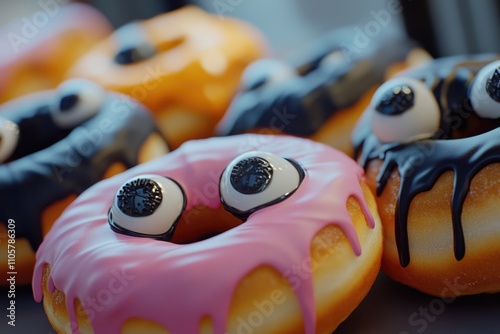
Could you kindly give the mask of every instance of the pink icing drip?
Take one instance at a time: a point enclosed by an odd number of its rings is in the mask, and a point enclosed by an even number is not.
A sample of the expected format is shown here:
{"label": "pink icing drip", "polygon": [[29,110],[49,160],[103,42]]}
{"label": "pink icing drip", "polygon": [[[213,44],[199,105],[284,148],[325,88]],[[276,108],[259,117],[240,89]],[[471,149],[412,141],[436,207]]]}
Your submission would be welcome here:
{"label": "pink icing drip", "polygon": [[[293,266],[310,257],[310,244],[316,233],[328,225],[335,224],[341,227],[351,242],[355,254],[361,254],[361,247],[346,207],[347,198],[352,195],[359,200],[371,227],[374,223],[363,199],[363,194],[359,182],[363,177],[363,170],[347,156],[324,145],[303,139],[281,136],[240,135],[229,138],[215,138],[187,143],[174,152],[97,184],[86,191],[64,212],[38,250],[33,286],[35,299],[40,302],[42,298],[41,278],[44,264],[50,264],[53,285],[65,293],[71,319],[75,321],[75,311],[72,306],[75,298],[79,298],[86,307],[96,333],[119,333],[124,320],[135,317],[150,319],[164,326],[173,334],[198,332],[200,319],[206,315],[212,316],[215,333],[224,333],[233,291],[244,276],[258,266],[269,265],[285,275]],[[252,214],[244,224],[212,238],[187,245],[180,245],[144,238],[136,238],[115,233],[107,225],[107,213],[116,191],[124,181],[138,174],[155,173],[170,177],[178,181],[185,190],[188,201],[187,210],[200,203],[215,208],[220,206],[218,195],[206,190],[213,188],[226,165],[236,156],[253,149],[267,151],[296,160],[306,171],[306,176],[298,190],[286,200]],[[312,280],[309,276],[295,290],[302,310],[307,333],[315,333],[315,307]],[[99,304],[91,304],[94,297]]]}

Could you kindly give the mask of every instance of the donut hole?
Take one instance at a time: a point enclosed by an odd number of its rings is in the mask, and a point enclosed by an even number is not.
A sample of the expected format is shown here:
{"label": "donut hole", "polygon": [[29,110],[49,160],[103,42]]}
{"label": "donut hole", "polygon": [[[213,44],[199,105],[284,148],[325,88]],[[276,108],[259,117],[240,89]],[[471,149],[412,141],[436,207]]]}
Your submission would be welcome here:
{"label": "donut hole", "polygon": [[179,221],[174,234],[171,240],[172,243],[184,244],[202,241],[225,232],[243,223],[237,218],[227,211],[222,208],[222,207],[215,209],[200,205],[184,212]]}
{"label": "donut hole", "polygon": [[471,113],[473,114],[465,114],[461,115],[457,114],[450,116],[449,120],[444,120],[443,122],[448,122],[448,126],[450,127],[450,132],[449,139],[456,139],[472,137],[478,135],[488,132],[500,126],[500,119],[488,119],[480,118],[477,114]]}

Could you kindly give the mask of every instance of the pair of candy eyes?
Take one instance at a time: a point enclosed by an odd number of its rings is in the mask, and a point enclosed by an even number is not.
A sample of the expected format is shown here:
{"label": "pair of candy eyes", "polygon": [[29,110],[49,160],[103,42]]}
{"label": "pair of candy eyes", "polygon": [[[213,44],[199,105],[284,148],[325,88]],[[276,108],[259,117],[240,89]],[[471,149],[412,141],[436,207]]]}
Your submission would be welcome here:
{"label": "pair of candy eyes", "polygon": [[[242,155],[230,162],[221,175],[219,190],[222,204],[230,212],[240,219],[244,220],[252,213],[263,208],[280,202],[289,197],[299,186],[304,176],[304,170],[295,162],[267,152],[252,151]],[[163,240],[168,240],[172,237],[175,227],[186,207],[186,196],[181,186],[174,180],[160,175],[141,175],[125,182],[118,191],[108,214],[108,221],[112,229],[116,232],[133,236],[153,238]]]}
{"label": "pair of candy eyes", "polygon": [[[61,129],[71,129],[89,119],[98,113],[101,108],[105,98],[105,91],[98,85],[89,81],[81,79],[73,79],[67,81],[59,86],[56,97],[49,106],[53,122]],[[14,151],[17,145],[19,139],[20,133],[19,127],[13,122],[0,117],[0,162],[6,161]]]}
{"label": "pair of candy eyes", "polygon": [[242,84],[241,91],[251,91],[267,87],[287,81],[300,76],[305,76],[315,71],[320,68],[324,68],[331,72],[343,69],[347,67],[347,62],[341,50],[334,50],[320,59],[316,60],[297,69],[282,61],[273,59],[265,59],[256,61],[247,67],[242,76]]}
{"label": "pair of candy eyes", "polygon": [[[440,129],[441,115],[440,107],[434,95],[422,81],[409,78],[396,78],[388,81],[381,86],[374,95],[369,111],[371,118],[371,129],[379,141],[383,143],[400,142],[407,142],[425,138],[431,138]],[[500,118],[500,60],[486,66],[477,73],[468,91],[468,97],[475,112],[479,117],[493,119]]]}

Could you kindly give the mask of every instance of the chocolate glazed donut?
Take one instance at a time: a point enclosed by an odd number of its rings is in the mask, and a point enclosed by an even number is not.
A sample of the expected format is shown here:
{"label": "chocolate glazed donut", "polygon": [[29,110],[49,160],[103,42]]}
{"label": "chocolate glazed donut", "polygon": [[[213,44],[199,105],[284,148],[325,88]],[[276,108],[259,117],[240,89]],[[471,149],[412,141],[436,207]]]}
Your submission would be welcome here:
{"label": "chocolate glazed donut", "polygon": [[[267,59],[256,61],[245,70],[241,81],[239,94],[235,97],[226,114],[218,125],[217,131],[218,135],[231,135],[262,130],[275,133],[283,133],[316,139],[322,142],[331,141],[330,135],[322,134],[319,139],[314,137],[332,117],[349,108],[353,108],[352,113],[359,109],[358,117],[367,104],[355,108],[365,94],[373,94],[373,87],[382,83],[389,68],[399,62],[403,62],[415,45],[412,41],[402,38],[388,38],[377,44],[355,53],[345,49],[343,42],[348,37],[334,31],[329,35],[323,37],[301,64],[295,67],[285,62],[274,59]],[[351,148],[340,147],[334,138],[332,147],[350,152]],[[344,124],[352,130],[356,117],[353,117],[352,124]],[[401,46],[395,49],[388,46],[395,43]],[[337,122],[346,121],[343,116]]]}
{"label": "chocolate glazed donut", "polygon": [[[88,187],[106,177],[129,168],[168,151],[167,145],[157,129],[151,117],[142,105],[123,95],[105,91],[99,86],[83,80],[75,79],[64,83],[55,91],[47,91],[22,98],[3,106],[0,115],[0,158],[6,162],[0,165],[0,222],[4,224],[13,219],[16,224],[16,239],[26,238],[34,251],[42,241],[44,232],[50,227],[57,215],[53,210],[52,204],[74,198]],[[44,221],[43,215],[48,215],[50,221]]]}
{"label": "chocolate glazed donut", "polygon": [[397,78],[386,82],[375,94],[371,107],[366,110],[352,137],[359,163],[367,169],[374,160],[383,160],[375,169],[375,189],[379,198],[393,177],[396,167],[399,174],[399,188],[397,192],[394,217],[395,238],[401,267],[408,267],[410,263],[410,251],[408,225],[410,205],[417,195],[431,190],[442,175],[448,171],[453,172],[453,184],[450,204],[453,236],[454,256],[457,261],[461,261],[467,253],[467,244],[462,225],[463,207],[474,177],[488,165],[500,161],[500,145],[498,139],[500,135],[500,61],[500,56],[489,54],[466,57],[462,56],[438,59],[403,73]]}

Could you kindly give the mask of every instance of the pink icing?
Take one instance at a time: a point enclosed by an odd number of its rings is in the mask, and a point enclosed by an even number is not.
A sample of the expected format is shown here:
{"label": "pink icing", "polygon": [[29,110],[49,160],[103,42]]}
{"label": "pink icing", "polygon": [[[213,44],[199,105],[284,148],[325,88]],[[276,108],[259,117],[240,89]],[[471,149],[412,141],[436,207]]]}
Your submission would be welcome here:
{"label": "pink icing", "polygon": [[[361,247],[346,207],[347,198],[352,195],[358,199],[372,229],[374,221],[366,206],[359,183],[363,176],[363,170],[349,157],[327,146],[305,139],[283,136],[240,135],[227,138],[214,138],[186,143],[174,152],[97,184],[86,191],[63,213],[38,250],[33,285],[35,300],[42,301],[42,278],[44,265],[49,264],[51,268],[49,287],[64,291],[71,321],[76,323],[74,301],[78,297],[86,307],[96,334],[120,332],[123,322],[132,317],[149,319],[163,325],[173,334],[199,332],[199,320],[206,315],[212,317],[215,333],[225,333],[226,320],[234,289],[245,275],[259,266],[269,265],[283,274],[305,259],[310,258],[310,244],[316,233],[329,224],[339,225],[350,240],[355,254],[361,255]],[[213,191],[225,166],[238,155],[251,150],[267,151],[296,160],[306,171],[306,176],[297,191],[284,201],[256,212],[242,225],[206,240],[184,245],[117,234],[110,229],[107,222],[107,213],[116,192],[123,182],[136,175],[151,173],[167,176],[176,180],[186,192],[187,210],[201,204],[214,208],[221,206],[218,194]],[[296,288],[296,294],[302,309],[306,333],[315,333],[315,305],[311,275]],[[129,275],[118,280],[119,274]],[[92,297],[99,302],[93,306]],[[79,333],[74,326],[73,333]]]}

